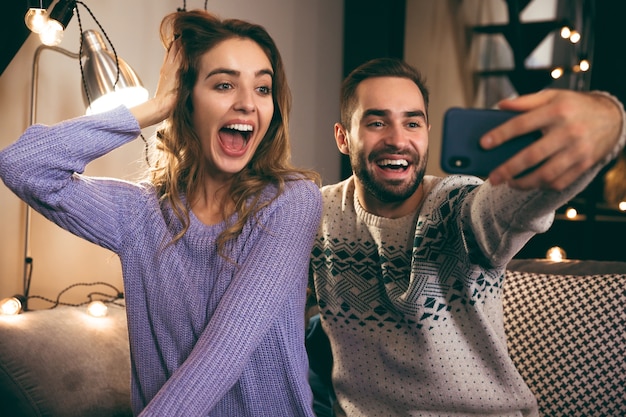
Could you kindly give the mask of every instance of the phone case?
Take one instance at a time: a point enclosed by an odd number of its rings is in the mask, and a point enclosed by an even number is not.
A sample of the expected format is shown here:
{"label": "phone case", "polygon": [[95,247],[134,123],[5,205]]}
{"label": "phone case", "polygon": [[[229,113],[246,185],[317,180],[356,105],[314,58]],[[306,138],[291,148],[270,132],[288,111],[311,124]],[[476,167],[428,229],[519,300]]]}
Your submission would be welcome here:
{"label": "phone case", "polygon": [[479,140],[482,135],[519,113],[492,109],[478,109],[453,107],[447,110],[444,116],[442,141],[441,166],[444,172],[451,174],[460,174],[473,175],[486,178],[492,170],[541,136],[540,132],[533,132],[513,139],[491,150],[486,150],[480,147]]}

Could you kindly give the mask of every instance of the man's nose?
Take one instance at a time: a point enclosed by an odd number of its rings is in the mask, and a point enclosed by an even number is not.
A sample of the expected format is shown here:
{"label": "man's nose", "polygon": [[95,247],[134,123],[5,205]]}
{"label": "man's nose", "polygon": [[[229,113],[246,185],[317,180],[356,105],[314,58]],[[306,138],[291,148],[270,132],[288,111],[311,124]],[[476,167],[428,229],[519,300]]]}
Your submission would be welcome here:
{"label": "man's nose", "polygon": [[407,141],[408,141],[405,130],[404,130],[402,125],[393,123],[389,125],[384,139],[386,144],[394,146],[398,148],[402,148],[405,147]]}

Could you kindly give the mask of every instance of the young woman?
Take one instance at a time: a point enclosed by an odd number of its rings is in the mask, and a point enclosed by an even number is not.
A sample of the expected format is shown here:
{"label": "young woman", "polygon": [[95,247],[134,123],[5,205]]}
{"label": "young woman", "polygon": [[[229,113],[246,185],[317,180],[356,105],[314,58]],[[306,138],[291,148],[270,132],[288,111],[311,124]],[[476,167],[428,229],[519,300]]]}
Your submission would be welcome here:
{"label": "young woman", "polygon": [[[238,20],[222,20],[201,10],[168,14],[161,24],[161,37],[167,51],[155,97],[131,110],[121,107],[104,114],[76,118],[53,126],[32,125],[17,142],[0,152],[0,174],[9,188],[43,215],[69,231],[119,254],[123,270],[132,363],[132,404],[135,415],[186,416],[312,416],[312,399],[307,380],[308,367],[304,345],[304,305],[310,252],[321,214],[321,198],[314,174],[294,169],[290,164],[288,125],[290,97],[281,57],[270,35],[260,26]],[[80,175],[89,162],[137,138],[141,128],[160,122],[153,168],[147,181],[136,183]]]}

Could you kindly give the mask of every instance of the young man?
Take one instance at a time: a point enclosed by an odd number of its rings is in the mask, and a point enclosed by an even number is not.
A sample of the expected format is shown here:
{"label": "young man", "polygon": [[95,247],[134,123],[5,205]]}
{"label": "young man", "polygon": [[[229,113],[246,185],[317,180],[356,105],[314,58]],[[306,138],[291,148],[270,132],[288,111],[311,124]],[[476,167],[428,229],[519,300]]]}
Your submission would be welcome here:
{"label": "young man", "polygon": [[[354,175],[341,183],[323,187],[324,212],[311,260],[312,288],[318,303],[322,326],[330,341],[333,357],[332,383],[337,399],[334,409],[336,416],[428,416],[455,415],[538,416],[536,400],[508,356],[502,319],[501,292],[506,265],[534,234],[546,231],[553,221],[554,211],[586,187],[600,169],[616,156],[626,141],[623,106],[607,94],[549,90],[500,103],[500,108],[525,112],[482,137],[482,146],[489,148],[521,134],[541,129],[543,137],[492,172],[487,182],[475,177],[453,175],[443,178],[425,176],[428,147],[428,92],[419,73],[405,63],[391,59],[377,59],[364,64],[349,75],[342,86],[341,123],[335,124],[335,137],[340,152],[349,155]],[[543,161],[541,167],[518,179],[516,175]]]}

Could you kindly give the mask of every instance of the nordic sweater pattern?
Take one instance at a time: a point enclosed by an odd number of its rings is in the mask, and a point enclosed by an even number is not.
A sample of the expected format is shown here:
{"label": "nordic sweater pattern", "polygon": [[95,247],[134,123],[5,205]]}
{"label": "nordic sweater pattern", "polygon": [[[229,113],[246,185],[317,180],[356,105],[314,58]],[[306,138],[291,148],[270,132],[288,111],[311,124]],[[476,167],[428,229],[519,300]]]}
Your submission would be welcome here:
{"label": "nordic sweater pattern", "polygon": [[[122,263],[132,363],[132,404],[135,415],[150,416],[312,416],[312,397],[307,379],[308,365],[304,342],[304,305],[310,252],[321,213],[321,196],[317,185],[305,180],[288,182],[283,193],[254,219],[246,224],[240,236],[227,246],[233,263],[217,254],[215,239],[226,225],[205,226],[190,213],[191,226],[184,237],[173,245],[165,246],[175,233],[166,223],[175,217],[159,200],[152,185],[104,178],[92,178],[81,175],[89,162],[136,138],[140,132],[137,122],[125,108],[121,107],[108,113],[77,118],[50,127],[39,125],[31,126],[19,140],[0,153],[0,175],[8,187],[35,209],[60,226],[117,254]],[[275,187],[267,187],[263,198],[271,198],[276,192]]]}
{"label": "nordic sweater pattern", "polygon": [[352,417],[373,416],[538,416],[536,400],[509,357],[504,332],[501,294],[506,264],[534,234],[546,231],[552,223],[555,210],[581,191],[605,164],[623,148],[626,137],[624,131],[613,153],[564,192],[517,191],[504,186],[494,187],[488,182],[470,176],[424,177],[425,199],[419,211],[398,220],[378,217],[362,209],[355,194],[354,176],[340,183],[322,188],[324,212],[312,254],[310,284],[317,298],[323,328],[331,342],[333,357],[332,381],[337,399],[335,415]]}

